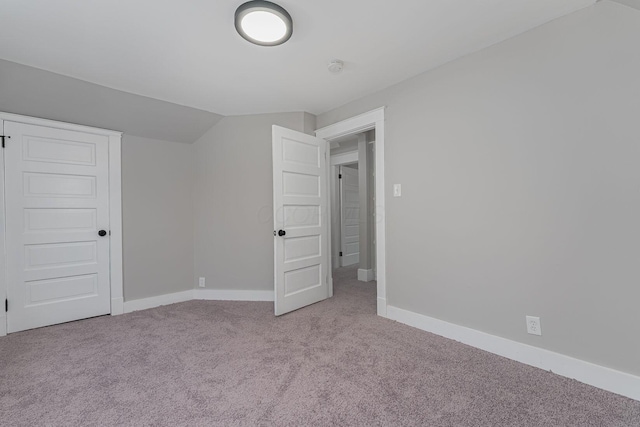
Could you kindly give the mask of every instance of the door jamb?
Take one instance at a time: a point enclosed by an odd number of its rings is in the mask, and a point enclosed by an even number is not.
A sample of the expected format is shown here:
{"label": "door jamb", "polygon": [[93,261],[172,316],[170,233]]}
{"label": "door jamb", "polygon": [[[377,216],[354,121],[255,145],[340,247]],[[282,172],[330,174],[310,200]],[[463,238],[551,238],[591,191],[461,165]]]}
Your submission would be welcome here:
{"label": "door jamb", "polygon": [[[89,133],[106,136],[109,140],[109,195],[110,247],[110,283],[111,315],[123,314],[123,263],[122,234],[122,197],[121,174],[121,132],[25,116],[9,113],[0,112],[0,131],[4,132],[4,121],[8,121],[60,129]],[[0,149],[0,210],[0,247],[2,251],[0,258],[0,296],[2,303],[7,297],[6,264],[5,207],[4,188],[5,184],[4,157],[4,150]],[[0,336],[5,336],[7,332],[7,318],[4,307],[0,307]]]}
{"label": "door jamb", "polygon": [[[0,147],[0,247],[2,251],[0,258],[0,299],[3,303],[0,306],[0,336],[7,336],[7,318],[4,305],[4,301],[6,301],[7,295],[6,266],[5,221],[5,198],[4,194],[5,186],[5,174],[4,149]],[[0,134],[4,135],[4,117],[0,116]]]}
{"label": "door jamb", "polygon": [[[375,184],[376,210],[375,214],[376,228],[376,253],[377,275],[377,315],[387,317],[386,255],[386,229],[385,206],[384,161],[384,116],[385,106],[354,117],[336,123],[317,130],[316,136],[329,141],[342,137],[356,134],[375,129]],[[331,250],[331,224],[329,220],[329,250]],[[329,271],[332,271],[332,256],[329,256]],[[330,294],[333,294],[333,282],[330,280]],[[330,199],[327,213],[331,211]],[[328,161],[328,174],[331,166]]]}

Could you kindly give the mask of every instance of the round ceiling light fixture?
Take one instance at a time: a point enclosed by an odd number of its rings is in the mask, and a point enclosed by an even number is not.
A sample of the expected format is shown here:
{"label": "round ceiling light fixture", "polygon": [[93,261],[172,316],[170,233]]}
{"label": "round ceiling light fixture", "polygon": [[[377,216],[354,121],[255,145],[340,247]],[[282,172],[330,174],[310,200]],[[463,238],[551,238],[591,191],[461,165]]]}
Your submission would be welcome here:
{"label": "round ceiling light fixture", "polygon": [[235,26],[237,31],[243,38],[252,43],[262,46],[276,46],[284,43],[291,38],[293,30],[293,25],[292,18],[286,10],[278,5],[268,1],[252,0],[241,5],[235,12]]}

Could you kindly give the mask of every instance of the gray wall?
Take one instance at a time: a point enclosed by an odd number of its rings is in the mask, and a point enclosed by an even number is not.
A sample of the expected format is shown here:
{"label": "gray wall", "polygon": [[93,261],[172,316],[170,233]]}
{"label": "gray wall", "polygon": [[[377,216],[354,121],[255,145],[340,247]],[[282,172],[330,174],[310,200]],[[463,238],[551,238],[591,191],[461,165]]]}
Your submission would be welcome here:
{"label": "gray wall", "polygon": [[194,259],[193,238],[193,145],[129,136],[124,136],[122,146],[123,215],[124,295],[126,301],[193,289],[194,285],[193,266]]}
{"label": "gray wall", "polygon": [[330,166],[330,173],[329,181],[330,189],[331,211],[331,253],[332,271],[340,267],[340,258],[339,254],[341,250],[341,212],[340,181],[339,177],[340,173],[340,166]]}
{"label": "gray wall", "polygon": [[272,207],[272,124],[300,131],[310,131],[310,119],[306,112],[225,117],[194,144],[195,166],[195,277],[206,277],[207,288],[237,290],[273,290],[273,230]]}
{"label": "gray wall", "polygon": [[[385,144],[388,304],[634,374],[640,374],[639,304],[640,300],[640,188],[640,54],[640,11],[605,1],[365,98],[318,116],[319,128],[381,106],[387,106]],[[525,334],[525,315],[540,315],[543,337]],[[402,198],[392,198],[393,183],[403,184]]]}
{"label": "gray wall", "polygon": [[374,214],[376,210],[375,193],[375,144],[370,143],[375,140],[375,131],[371,130],[366,133],[367,141],[368,142],[367,147],[368,152],[366,173],[367,177],[368,196],[367,200],[368,206],[368,211],[371,219],[368,223],[368,239],[370,263],[370,269],[373,269],[375,280],[377,272],[376,247],[376,223]]}
{"label": "gray wall", "polygon": [[359,223],[359,269],[364,270],[373,270],[373,236],[371,233],[373,219],[372,214],[373,211],[371,202],[373,197],[372,190],[371,169],[372,165],[371,160],[372,155],[367,132],[359,135],[358,148],[359,155],[358,159],[359,179],[359,200],[360,208],[359,212],[360,216]]}
{"label": "gray wall", "polygon": [[312,114],[305,112],[303,113],[303,127],[302,131],[305,133],[316,136],[315,135],[315,130],[317,129],[316,122],[316,116]]}

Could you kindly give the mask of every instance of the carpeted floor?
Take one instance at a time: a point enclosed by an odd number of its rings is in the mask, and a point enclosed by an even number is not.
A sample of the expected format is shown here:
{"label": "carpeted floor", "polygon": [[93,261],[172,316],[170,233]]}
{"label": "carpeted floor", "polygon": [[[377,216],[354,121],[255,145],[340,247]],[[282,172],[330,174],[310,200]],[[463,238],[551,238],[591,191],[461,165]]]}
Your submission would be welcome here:
{"label": "carpeted floor", "polygon": [[191,301],[116,317],[102,317],[19,333],[0,339],[0,424],[10,426],[62,425],[147,425],[234,426],[254,425],[469,426],[640,426],[640,403],[375,316],[375,283],[358,283],[355,269],[342,269],[338,274],[334,298],[275,319],[271,303]]}

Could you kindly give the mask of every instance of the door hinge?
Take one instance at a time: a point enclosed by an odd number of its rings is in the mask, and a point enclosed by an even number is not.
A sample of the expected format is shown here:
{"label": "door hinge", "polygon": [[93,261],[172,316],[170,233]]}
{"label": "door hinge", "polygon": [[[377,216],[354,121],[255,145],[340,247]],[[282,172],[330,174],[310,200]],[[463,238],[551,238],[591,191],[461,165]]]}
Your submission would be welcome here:
{"label": "door hinge", "polygon": [[8,312],[8,299],[5,299],[5,312]]}
{"label": "door hinge", "polygon": [[8,139],[12,138],[10,136],[0,135],[1,142],[2,144],[2,148],[5,148],[5,138]]}
{"label": "door hinge", "polygon": [[341,257],[343,256],[343,252],[341,251],[339,254],[340,258]]}
{"label": "door hinge", "polygon": [[342,179],[342,174],[339,174],[339,177],[337,178]]}

